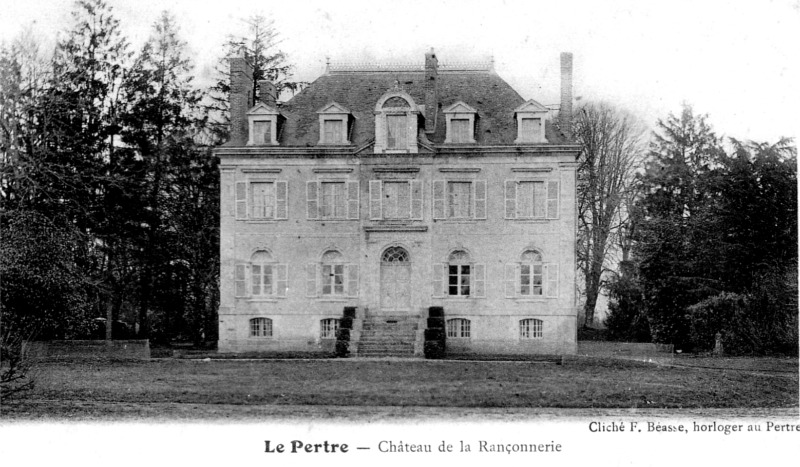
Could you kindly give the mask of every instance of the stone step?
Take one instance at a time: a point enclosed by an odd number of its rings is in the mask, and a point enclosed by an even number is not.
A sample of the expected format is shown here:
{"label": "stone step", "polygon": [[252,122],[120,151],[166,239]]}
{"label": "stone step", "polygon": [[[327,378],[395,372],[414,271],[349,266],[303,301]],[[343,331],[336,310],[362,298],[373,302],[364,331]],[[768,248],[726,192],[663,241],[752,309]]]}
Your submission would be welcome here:
{"label": "stone step", "polygon": [[408,351],[372,351],[363,351],[359,350],[358,356],[365,357],[378,357],[401,356],[413,356],[414,354],[413,349]]}

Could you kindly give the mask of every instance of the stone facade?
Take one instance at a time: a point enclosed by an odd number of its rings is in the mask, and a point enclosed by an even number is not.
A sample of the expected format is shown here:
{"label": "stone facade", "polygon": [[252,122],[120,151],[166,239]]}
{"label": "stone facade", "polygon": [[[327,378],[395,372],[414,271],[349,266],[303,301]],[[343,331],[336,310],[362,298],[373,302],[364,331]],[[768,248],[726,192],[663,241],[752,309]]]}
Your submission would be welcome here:
{"label": "stone facade", "polygon": [[[219,316],[219,350],[223,352],[262,351],[314,351],[329,348],[345,306],[357,307],[356,323],[351,334],[351,352],[357,354],[359,335],[370,320],[394,323],[398,318],[417,324],[410,352],[419,355],[429,306],[442,306],[447,322],[447,353],[544,354],[571,354],[576,352],[576,159],[579,149],[567,137],[570,118],[562,112],[556,125],[546,108],[532,100],[526,102],[487,65],[440,66],[432,51],[421,67],[334,67],[285,104],[262,103],[250,108],[251,99],[241,94],[253,83],[244,57],[232,60],[231,119],[237,126],[229,143],[215,150],[221,161],[221,293]],[[254,138],[253,115],[270,115],[269,138]],[[571,56],[567,57],[568,89],[571,96]]]}

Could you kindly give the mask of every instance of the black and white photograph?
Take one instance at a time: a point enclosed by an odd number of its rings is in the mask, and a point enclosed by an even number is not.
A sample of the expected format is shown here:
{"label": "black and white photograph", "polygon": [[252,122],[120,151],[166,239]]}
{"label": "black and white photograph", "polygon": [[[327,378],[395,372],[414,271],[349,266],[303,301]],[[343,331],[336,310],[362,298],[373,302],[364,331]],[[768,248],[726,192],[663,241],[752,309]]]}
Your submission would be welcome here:
{"label": "black and white photograph", "polygon": [[387,1],[0,0],[0,459],[9,465],[92,462],[137,466],[189,462],[196,465],[501,463],[511,465],[749,465],[800,458],[800,390],[798,356],[797,138],[800,134],[800,0],[749,1]]}

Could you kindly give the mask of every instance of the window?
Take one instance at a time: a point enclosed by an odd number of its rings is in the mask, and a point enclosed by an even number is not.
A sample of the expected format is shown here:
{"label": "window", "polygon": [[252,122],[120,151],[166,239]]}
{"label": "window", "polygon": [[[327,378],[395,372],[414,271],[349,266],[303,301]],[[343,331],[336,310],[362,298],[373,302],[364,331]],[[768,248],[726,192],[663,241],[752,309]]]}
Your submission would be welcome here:
{"label": "window", "polygon": [[340,144],[344,143],[343,134],[344,136],[344,122],[341,120],[323,120],[323,142],[329,144]]}
{"label": "window", "polygon": [[541,254],[537,250],[530,249],[523,252],[518,263],[508,263],[505,268],[505,290],[507,298],[541,298],[545,297],[554,298],[558,296],[558,263],[545,263]]}
{"label": "window", "polygon": [[387,149],[407,149],[407,115],[387,115],[386,119],[387,123]]}
{"label": "window", "polygon": [[520,295],[525,296],[543,296],[543,265],[541,256],[538,252],[532,251],[526,251],[522,257],[522,261],[520,265]]}
{"label": "window", "polygon": [[306,185],[307,207],[307,218],[311,220],[319,219],[324,220],[330,219],[351,220],[359,220],[359,181],[308,181]]}
{"label": "window", "polygon": [[272,320],[268,318],[254,318],[249,320],[250,328],[250,337],[273,337],[273,329]]}
{"label": "window", "polygon": [[271,121],[253,121],[252,138],[252,145],[259,145],[272,144],[271,128],[272,124]]}
{"label": "window", "polygon": [[559,215],[559,181],[532,180],[505,180],[505,218],[510,219],[557,219]]}
{"label": "window", "polygon": [[342,219],[346,217],[345,186],[345,182],[321,182],[322,194],[322,200],[320,204],[320,217],[324,219]]}
{"label": "window", "polygon": [[433,219],[486,219],[486,180],[456,180],[446,181],[438,180],[433,182],[433,193],[434,197],[433,208]]}
{"label": "window", "polygon": [[235,296],[240,297],[248,296],[254,298],[270,298],[285,297],[288,287],[288,264],[278,264],[269,252],[264,250],[259,250],[252,254],[249,263],[239,263],[235,265],[234,280]]}
{"label": "window", "polygon": [[323,319],[320,323],[320,337],[323,339],[336,339],[336,333],[339,328],[339,319]]}
{"label": "window", "polygon": [[469,256],[463,251],[456,251],[450,254],[448,265],[448,296],[470,296],[470,271]]}
{"label": "window", "polygon": [[307,283],[306,296],[313,297],[331,298],[335,299],[358,296],[358,277],[359,265],[347,263],[342,253],[336,250],[328,250],[323,254],[320,263],[307,263]]}
{"label": "window", "polygon": [[539,118],[520,118],[520,138],[531,142],[538,142],[542,133],[542,120]]}
{"label": "window", "polygon": [[273,183],[261,182],[255,182],[250,185],[251,198],[250,203],[251,211],[250,218],[256,219],[273,218],[275,214],[276,203],[275,192],[275,187]]}
{"label": "window", "polygon": [[370,219],[377,220],[422,220],[422,207],[423,203],[421,182],[414,180],[371,180],[370,185]]}
{"label": "window", "polygon": [[463,250],[455,250],[448,255],[447,263],[433,265],[434,281],[433,279],[434,295],[448,298],[482,298],[485,294],[485,265],[473,263],[468,253]]}
{"label": "window", "polygon": [[455,319],[451,319],[447,320],[446,324],[447,338],[470,338],[470,321],[466,319],[459,318]]}
{"label": "window", "polygon": [[538,319],[525,319],[520,321],[520,339],[539,339],[543,337],[543,322]]}
{"label": "window", "polygon": [[322,295],[336,295],[340,296],[344,295],[345,280],[344,273],[345,266],[342,262],[342,254],[336,251],[329,251],[324,254],[322,260]]}
{"label": "window", "polygon": [[472,132],[470,128],[470,119],[455,119],[455,118],[451,120],[451,127],[453,134],[451,139],[453,143],[467,143],[472,142]]}
{"label": "window", "polygon": [[256,180],[248,182],[242,181],[235,184],[235,219],[246,220],[283,220],[288,218],[288,183],[284,181],[273,181]]}

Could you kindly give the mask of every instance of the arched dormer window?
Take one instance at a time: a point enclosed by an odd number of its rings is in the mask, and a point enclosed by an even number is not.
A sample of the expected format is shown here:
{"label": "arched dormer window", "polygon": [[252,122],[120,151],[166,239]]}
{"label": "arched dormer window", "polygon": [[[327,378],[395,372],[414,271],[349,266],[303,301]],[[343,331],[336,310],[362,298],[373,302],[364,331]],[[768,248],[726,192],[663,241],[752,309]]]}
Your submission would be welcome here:
{"label": "arched dormer window", "polygon": [[413,99],[409,94],[403,91],[397,85],[385,94],[377,102],[374,110],[375,116],[375,153],[393,153],[391,152],[417,153],[417,139],[420,111]]}

